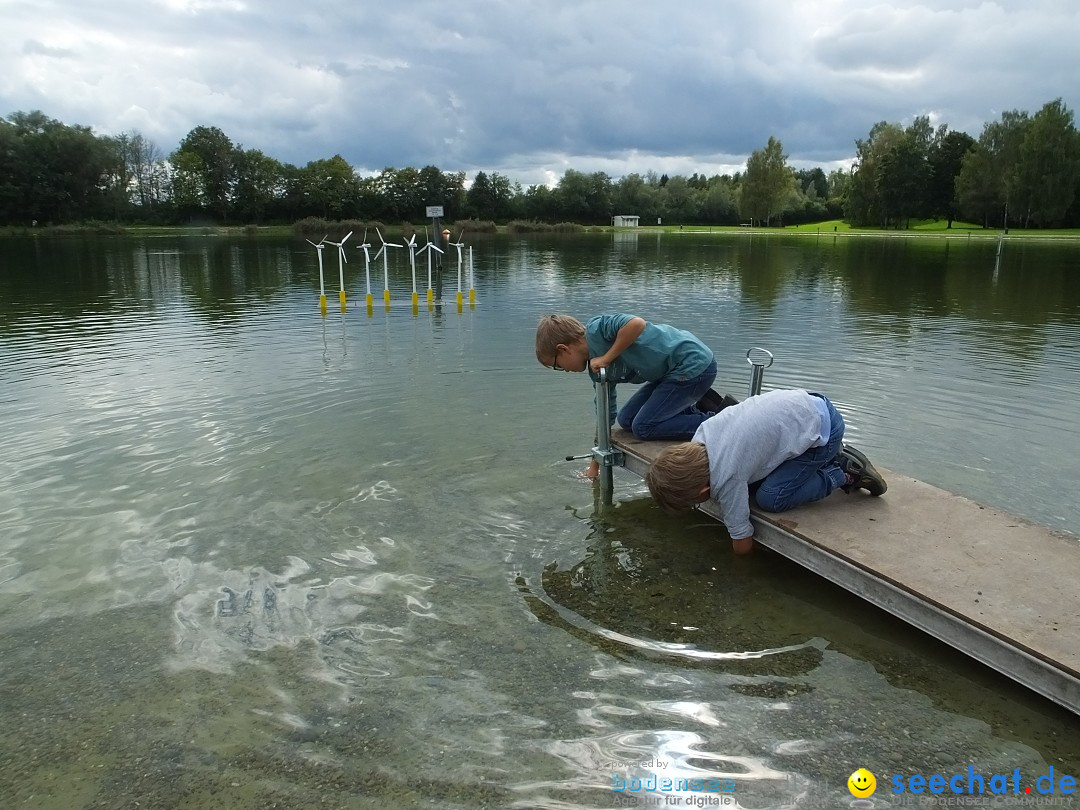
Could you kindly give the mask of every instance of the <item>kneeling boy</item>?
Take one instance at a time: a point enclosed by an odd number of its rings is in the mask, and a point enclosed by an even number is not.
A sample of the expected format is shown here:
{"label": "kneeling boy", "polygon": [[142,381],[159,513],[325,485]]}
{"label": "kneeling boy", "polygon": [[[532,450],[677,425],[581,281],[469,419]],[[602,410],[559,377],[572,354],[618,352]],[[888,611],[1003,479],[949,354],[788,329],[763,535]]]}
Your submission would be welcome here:
{"label": "kneeling boy", "polygon": [[753,546],[753,529],[750,519],[750,494],[762,510],[776,513],[826,497],[835,489],[863,489],[876,497],[888,490],[885,481],[862,452],[842,443],[845,425],[842,416],[825,396],[796,389],[771,391],[722,410],[699,426],[691,441],[670,446],[659,453],[646,477],[648,488],[661,507],[670,512],[688,510],[712,497],[717,503],[737,554],[749,553]]}

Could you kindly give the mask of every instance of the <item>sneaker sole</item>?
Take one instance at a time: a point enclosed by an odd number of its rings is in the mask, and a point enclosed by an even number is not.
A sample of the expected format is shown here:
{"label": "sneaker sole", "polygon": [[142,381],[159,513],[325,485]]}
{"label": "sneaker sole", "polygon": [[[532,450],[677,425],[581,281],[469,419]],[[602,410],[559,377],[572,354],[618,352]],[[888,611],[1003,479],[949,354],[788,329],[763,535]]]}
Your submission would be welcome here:
{"label": "sneaker sole", "polygon": [[856,479],[852,486],[867,490],[871,496],[879,497],[887,491],[887,484],[884,479],[864,454],[852,446],[843,445],[843,453],[858,463],[860,468],[858,473],[852,472]]}
{"label": "sneaker sole", "polygon": [[728,394],[721,395],[712,389],[709,389],[696,404],[697,408],[704,411],[716,413],[727,407],[738,404],[738,400]]}

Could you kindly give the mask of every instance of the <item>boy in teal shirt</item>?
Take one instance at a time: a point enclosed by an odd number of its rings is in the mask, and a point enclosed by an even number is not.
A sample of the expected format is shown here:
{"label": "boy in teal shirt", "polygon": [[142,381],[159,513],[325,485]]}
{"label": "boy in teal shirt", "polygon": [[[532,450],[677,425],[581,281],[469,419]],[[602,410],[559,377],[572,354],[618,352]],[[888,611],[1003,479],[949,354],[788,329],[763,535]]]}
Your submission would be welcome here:
{"label": "boy in teal shirt", "polygon": [[[536,357],[542,365],[557,371],[588,372],[594,383],[599,382],[599,369],[606,369],[606,379],[613,384],[626,382],[643,385],[618,411],[613,385],[609,418],[640,439],[690,439],[699,425],[713,413],[694,407],[709,391],[716,375],[716,365],[712,350],[689,332],[664,324],[651,323],[638,316],[626,314],[605,314],[590,319],[586,325],[569,315],[548,315],[540,319],[536,335]],[[598,465],[594,460],[585,474],[594,478]]]}

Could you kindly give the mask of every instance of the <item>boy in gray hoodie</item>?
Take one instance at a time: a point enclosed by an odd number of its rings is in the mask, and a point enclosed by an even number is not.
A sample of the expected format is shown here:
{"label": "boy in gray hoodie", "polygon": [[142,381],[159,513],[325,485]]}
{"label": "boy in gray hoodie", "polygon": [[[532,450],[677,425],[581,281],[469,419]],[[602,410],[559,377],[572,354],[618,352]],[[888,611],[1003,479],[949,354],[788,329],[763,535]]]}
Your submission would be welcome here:
{"label": "boy in gray hoodie", "polygon": [[689,509],[711,498],[717,502],[737,554],[749,553],[753,546],[753,528],[749,518],[751,492],[760,509],[777,513],[826,497],[837,487],[849,492],[860,488],[878,497],[888,489],[885,481],[862,452],[843,444],[844,420],[825,396],[797,389],[771,391],[726,408],[702,423],[690,441],[666,447],[655,459],[645,481],[660,506],[670,513]]}

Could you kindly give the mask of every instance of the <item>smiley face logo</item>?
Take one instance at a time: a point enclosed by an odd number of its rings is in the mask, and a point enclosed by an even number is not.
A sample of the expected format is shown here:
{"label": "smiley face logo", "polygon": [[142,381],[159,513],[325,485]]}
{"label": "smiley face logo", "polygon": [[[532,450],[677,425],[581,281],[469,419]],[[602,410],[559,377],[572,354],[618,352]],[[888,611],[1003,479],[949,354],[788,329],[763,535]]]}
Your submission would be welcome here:
{"label": "smiley face logo", "polygon": [[851,774],[848,780],[848,787],[851,794],[858,798],[866,798],[872,795],[876,789],[876,778],[871,772],[864,768],[860,768]]}

